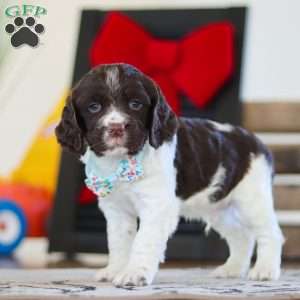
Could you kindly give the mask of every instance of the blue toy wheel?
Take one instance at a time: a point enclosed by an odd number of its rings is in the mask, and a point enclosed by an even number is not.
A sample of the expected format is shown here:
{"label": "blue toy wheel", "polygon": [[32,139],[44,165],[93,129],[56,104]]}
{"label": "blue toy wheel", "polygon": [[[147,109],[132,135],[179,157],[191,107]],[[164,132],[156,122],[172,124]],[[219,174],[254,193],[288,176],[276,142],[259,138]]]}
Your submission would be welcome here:
{"label": "blue toy wheel", "polygon": [[26,232],[26,219],[22,209],[13,202],[7,199],[0,199],[0,254],[4,255],[8,255],[13,252],[13,251],[19,244],[25,236]]}

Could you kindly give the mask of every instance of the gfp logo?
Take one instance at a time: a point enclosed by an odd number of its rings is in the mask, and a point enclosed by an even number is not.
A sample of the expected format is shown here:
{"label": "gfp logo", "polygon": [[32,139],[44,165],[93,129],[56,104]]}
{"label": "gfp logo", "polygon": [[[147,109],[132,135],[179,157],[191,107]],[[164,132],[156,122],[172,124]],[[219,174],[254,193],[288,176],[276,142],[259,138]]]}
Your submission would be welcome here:
{"label": "gfp logo", "polygon": [[10,6],[5,9],[5,15],[10,18],[13,18],[13,21],[5,26],[5,30],[11,37],[11,43],[13,47],[18,47],[25,44],[32,47],[36,47],[39,43],[39,35],[45,31],[45,27],[35,19],[47,14],[47,10],[41,6],[27,5],[19,5]]}

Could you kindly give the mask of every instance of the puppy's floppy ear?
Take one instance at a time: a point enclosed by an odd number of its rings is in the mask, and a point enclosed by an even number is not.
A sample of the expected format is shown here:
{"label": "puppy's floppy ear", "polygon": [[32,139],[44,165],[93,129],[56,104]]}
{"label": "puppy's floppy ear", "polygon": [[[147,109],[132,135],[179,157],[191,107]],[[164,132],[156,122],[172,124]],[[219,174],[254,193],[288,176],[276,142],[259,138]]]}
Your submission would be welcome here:
{"label": "puppy's floppy ear", "polygon": [[75,111],[74,105],[73,105],[71,97],[69,96],[66,102],[66,104],[63,110],[62,117],[60,122],[56,128],[55,131],[58,142],[69,151],[79,155],[83,155],[86,150],[85,142],[83,136],[82,130],[79,126]]}
{"label": "puppy's floppy ear", "polygon": [[156,83],[152,82],[153,86],[154,86],[155,90],[152,100],[152,119],[150,125],[149,141],[150,145],[157,149],[165,141],[170,141],[177,130],[178,123],[177,118],[175,114],[169,106],[165,99],[164,95],[159,87]]}

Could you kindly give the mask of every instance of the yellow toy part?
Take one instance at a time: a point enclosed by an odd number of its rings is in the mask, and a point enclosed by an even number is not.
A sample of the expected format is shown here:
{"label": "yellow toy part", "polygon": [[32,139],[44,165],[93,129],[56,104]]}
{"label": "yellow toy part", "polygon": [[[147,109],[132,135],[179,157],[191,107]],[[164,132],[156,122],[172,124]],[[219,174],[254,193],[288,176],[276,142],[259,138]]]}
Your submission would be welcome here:
{"label": "yellow toy part", "polygon": [[20,166],[14,171],[9,179],[9,182],[26,184],[44,189],[52,193],[55,191],[60,157],[60,148],[56,140],[54,130],[60,119],[62,110],[64,106],[67,94],[66,92],[42,127]]}

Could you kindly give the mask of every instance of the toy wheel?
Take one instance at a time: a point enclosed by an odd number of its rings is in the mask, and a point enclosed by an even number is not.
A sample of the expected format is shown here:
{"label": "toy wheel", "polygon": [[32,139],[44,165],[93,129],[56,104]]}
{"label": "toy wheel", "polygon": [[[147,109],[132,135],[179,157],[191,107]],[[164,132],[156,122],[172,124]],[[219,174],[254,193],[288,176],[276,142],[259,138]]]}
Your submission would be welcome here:
{"label": "toy wheel", "polygon": [[11,201],[4,199],[0,199],[0,254],[4,255],[8,255],[17,247],[24,237],[26,233],[26,219],[24,214],[21,208]]}

